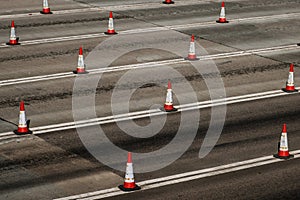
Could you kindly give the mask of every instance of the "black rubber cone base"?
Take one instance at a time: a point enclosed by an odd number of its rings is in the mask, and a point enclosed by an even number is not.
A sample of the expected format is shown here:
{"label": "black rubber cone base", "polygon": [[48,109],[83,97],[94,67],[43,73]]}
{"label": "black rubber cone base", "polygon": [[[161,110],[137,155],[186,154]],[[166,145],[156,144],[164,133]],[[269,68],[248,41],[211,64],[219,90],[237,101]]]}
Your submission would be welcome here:
{"label": "black rubber cone base", "polygon": [[104,34],[109,35],[115,35],[119,33],[116,32],[112,33],[106,32],[104,32]]}
{"label": "black rubber cone base", "polygon": [[218,20],[215,21],[218,23],[228,23],[230,22],[226,20],[225,22],[222,22]]}
{"label": "black rubber cone base", "polygon": [[171,110],[165,110],[164,107],[161,107],[160,110],[164,112],[175,112],[179,109],[174,108]]}
{"label": "black rubber cone base", "polygon": [[29,130],[26,132],[19,132],[16,130],[12,131],[17,135],[23,135],[32,134],[32,132],[33,131]]}
{"label": "black rubber cone base", "polygon": [[39,12],[42,14],[54,14],[52,12],[48,12],[46,13],[42,11]]}
{"label": "black rubber cone base", "polygon": [[272,155],[276,158],[281,159],[286,159],[284,160],[290,159],[294,157],[294,155],[284,156],[284,157],[277,155],[279,154],[276,154]]}
{"label": "black rubber cone base", "polygon": [[19,42],[15,44],[11,44],[8,42],[7,41],[6,45],[12,46],[16,46],[21,44]]}
{"label": "black rubber cone base", "polygon": [[195,61],[199,60],[199,58],[191,59],[187,57],[185,58],[184,59],[184,60]]}
{"label": "black rubber cone base", "polygon": [[294,93],[299,91],[295,89],[296,90],[286,90],[286,88],[282,88],[282,91],[289,93]]}
{"label": "black rubber cone base", "polygon": [[298,43],[297,46],[300,46],[300,43]]}
{"label": "black rubber cone base", "polygon": [[140,186],[136,185],[135,188],[126,188],[122,185],[119,185],[118,188],[123,191],[127,192],[134,191],[142,189],[141,188]]}
{"label": "black rubber cone base", "polygon": [[19,45],[20,45],[19,41],[19,37],[16,37],[17,44],[16,42],[16,44],[12,44],[8,42],[5,44],[8,45],[12,46]]}
{"label": "black rubber cone base", "polygon": [[78,72],[75,70],[72,72],[75,74],[88,74],[89,72],[88,71],[82,72]]}
{"label": "black rubber cone base", "polygon": [[169,2],[162,1],[164,2],[161,3],[166,4],[174,4],[174,2],[173,1]]}

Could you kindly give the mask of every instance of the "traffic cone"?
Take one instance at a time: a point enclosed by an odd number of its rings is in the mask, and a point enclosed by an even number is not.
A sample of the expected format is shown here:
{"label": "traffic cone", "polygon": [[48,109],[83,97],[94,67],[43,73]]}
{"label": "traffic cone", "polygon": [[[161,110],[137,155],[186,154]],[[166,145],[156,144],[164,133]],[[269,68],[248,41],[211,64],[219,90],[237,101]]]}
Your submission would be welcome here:
{"label": "traffic cone", "polygon": [[19,120],[18,129],[14,131],[14,133],[20,135],[26,134],[30,134],[33,132],[31,131],[30,131],[28,127],[26,118],[25,111],[24,101],[21,101],[20,104],[20,109]]}
{"label": "traffic cone", "polygon": [[141,189],[135,182],[134,178],[133,165],[132,160],[132,156],[131,152],[128,152],[127,162],[126,171],[124,182],[124,183],[125,184],[117,186],[123,191],[132,191]]}
{"label": "traffic cone", "polygon": [[195,60],[200,60],[196,57],[195,48],[194,35],[191,36],[190,46],[189,50],[188,57],[184,58],[187,60],[192,60],[190,61]]}
{"label": "traffic cone", "polygon": [[48,0],[43,0],[43,10],[39,12],[42,14],[52,14],[52,12],[50,10],[49,3],[48,5]]}
{"label": "traffic cone", "polygon": [[88,73],[85,69],[84,59],[83,56],[83,52],[82,47],[80,47],[79,52],[78,58],[78,62],[77,69],[74,71],[72,72],[75,74],[84,74]]}
{"label": "traffic cone", "polygon": [[219,15],[219,20],[215,21],[218,23],[228,23],[227,19],[226,21],[225,12],[225,4],[226,3],[222,2],[220,16]]}
{"label": "traffic cone", "polygon": [[166,0],[162,3],[167,4],[174,4],[174,1],[170,0]]}
{"label": "traffic cone", "polygon": [[112,11],[110,11],[109,20],[107,33],[106,31],[105,34],[112,35],[113,34],[117,34],[117,32],[115,32],[114,27],[113,19],[113,15]]}
{"label": "traffic cone", "polygon": [[16,32],[14,22],[14,20],[12,20],[11,25],[10,38],[8,43],[5,44],[10,45],[19,45],[20,43],[18,42],[19,40],[18,36],[17,38],[16,36]]}
{"label": "traffic cone", "polygon": [[287,133],[286,124],[283,124],[283,126],[280,142],[279,146],[279,150],[277,154],[274,155],[274,157],[282,159],[288,159],[294,156],[290,154],[288,148],[288,142]]}
{"label": "traffic cone", "polygon": [[174,108],[173,103],[172,93],[172,89],[170,79],[168,82],[168,87],[167,92],[166,101],[164,105],[164,111],[169,112],[174,111],[178,111],[176,110],[178,109]]}
{"label": "traffic cone", "polygon": [[297,92],[299,91],[295,89],[294,82],[294,74],[293,76],[294,70],[294,66],[291,62],[290,67],[290,68],[288,80],[286,83],[286,88],[281,89],[285,92]]}

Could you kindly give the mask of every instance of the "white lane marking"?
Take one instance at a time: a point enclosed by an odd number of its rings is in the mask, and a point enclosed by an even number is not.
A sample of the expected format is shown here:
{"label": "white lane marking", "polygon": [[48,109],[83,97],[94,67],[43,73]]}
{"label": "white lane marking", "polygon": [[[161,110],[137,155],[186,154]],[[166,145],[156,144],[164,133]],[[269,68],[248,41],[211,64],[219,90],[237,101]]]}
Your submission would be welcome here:
{"label": "white lane marking", "polygon": [[[155,27],[140,29],[124,30],[126,31],[119,31],[119,34],[135,34],[149,32],[154,32],[167,30],[169,29],[174,30],[190,28],[195,28],[203,26],[210,26],[212,25],[217,26],[218,24],[214,22],[199,22],[201,23],[196,23],[180,25],[173,25],[162,27]],[[36,40],[20,41],[21,45],[22,46],[48,43],[59,42],[77,40],[103,37],[107,37],[108,36],[103,33],[98,33],[100,34],[90,34],[82,35],[70,36],[51,38],[42,39]],[[238,23],[241,21],[247,21],[251,22],[258,21],[274,19],[283,19],[292,17],[296,17],[300,16],[300,13],[291,13],[289,14],[285,14],[266,16],[258,17],[254,17],[235,19],[231,19],[232,24],[233,23]],[[1,45],[0,43],[0,48],[5,48],[10,47],[4,43],[2,43]]]}
{"label": "white lane marking", "polygon": [[[204,169],[173,175],[154,179],[138,182],[137,184],[142,187],[142,191],[161,187],[165,186],[199,179],[212,176],[223,174],[261,166],[273,163],[285,161],[284,160],[278,159],[271,156],[266,156],[248,160],[233,163]],[[87,200],[91,200],[98,199],[115,196],[123,194],[127,194],[129,192],[123,192],[116,187],[114,188],[106,189],[72,196],[55,199],[56,200],[72,200],[76,199]],[[294,159],[300,158],[300,150],[296,150],[289,153],[294,154]]]}
{"label": "white lane marking", "polygon": [[[91,119],[83,120],[75,122],[71,122],[56,124],[30,128],[32,129],[34,135],[72,129],[77,128],[81,128],[96,125],[100,125],[117,122],[130,120],[135,119],[139,119],[154,116],[165,115],[166,113],[158,109],[153,109],[149,110],[145,110],[122,114],[111,116],[102,117]],[[237,96],[225,98],[220,99],[212,101],[211,100],[200,102],[175,106],[178,110],[177,112],[181,112],[186,111],[207,108],[215,106],[226,105],[232,104],[263,99],[289,95],[298,94],[300,93],[286,93],[280,90],[273,90],[275,91],[270,91],[258,93]],[[0,133],[0,142],[9,139],[14,139],[19,138],[12,132],[7,132],[5,133]],[[300,89],[299,87],[295,89]]]}
{"label": "white lane marking", "polygon": [[[279,51],[284,51],[291,50],[300,49],[300,47],[296,44],[288,45],[273,47],[240,51],[225,53],[216,54],[212,55],[198,56],[200,60],[222,59],[231,57],[244,56],[255,54],[261,54]],[[132,69],[138,69],[158,67],[160,66],[167,65],[184,63],[188,63],[189,61],[182,59],[173,59],[171,60],[157,61],[138,64],[133,64],[104,68],[87,70],[91,73],[89,74],[94,74],[120,71]],[[66,72],[64,73],[60,73],[45,75],[30,77],[21,78],[13,79],[9,79],[0,81],[0,86],[5,86],[18,84],[29,83],[33,82],[51,80],[63,78],[73,77],[77,76],[71,72]]]}

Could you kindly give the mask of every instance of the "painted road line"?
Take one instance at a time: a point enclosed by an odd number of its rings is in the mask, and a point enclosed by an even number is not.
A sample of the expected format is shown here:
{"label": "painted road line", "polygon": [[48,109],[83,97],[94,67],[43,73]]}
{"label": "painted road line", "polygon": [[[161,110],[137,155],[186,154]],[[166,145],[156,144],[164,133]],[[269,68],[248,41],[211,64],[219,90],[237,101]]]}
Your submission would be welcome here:
{"label": "painted road line", "polygon": [[[270,156],[266,156],[248,160],[233,163],[194,171],[158,178],[139,182],[137,184],[142,187],[141,191],[158,188],[161,187],[176,184],[195,180],[204,178],[228,173],[262,166],[274,163],[285,161],[286,160],[274,158],[271,154]],[[129,194],[126,192],[120,191],[117,187],[87,193],[66,197],[55,199],[56,200],[73,200],[77,199],[84,200],[93,200],[116,196],[120,195]],[[289,152],[294,155],[294,159],[300,158],[300,150],[297,150]],[[138,190],[134,192],[139,192]]]}
{"label": "painted road line", "polygon": [[[49,125],[37,127],[32,127],[31,129],[34,135],[37,135],[45,133],[50,133],[58,131],[68,130],[72,129],[81,128],[97,125],[100,125],[125,121],[144,118],[158,116],[162,115],[166,115],[166,113],[157,108],[158,109],[153,109],[133,112],[122,114],[110,116],[96,118],[84,120],[80,120],[75,122],[71,122],[56,124]],[[221,98],[216,100],[211,100],[200,102],[175,106],[178,110],[177,112],[181,112],[218,106],[252,101],[257,100],[265,99],[289,95],[298,94],[300,93],[286,93],[280,90],[274,90],[272,91],[263,92],[259,93],[249,94],[237,96],[225,98]],[[13,141],[19,138],[12,132],[7,132],[5,133],[0,133],[0,145],[4,139],[6,143],[10,138],[12,142]],[[295,89],[300,89],[299,87]]]}
{"label": "painted road line", "polygon": [[[296,44],[291,44],[293,45],[288,45],[272,47],[240,51],[225,53],[216,54],[212,55],[198,56],[199,59],[203,61],[208,60],[212,60],[228,58],[232,57],[245,56],[256,54],[261,54],[274,52],[281,51],[286,51],[291,50],[300,49],[300,47]],[[167,60],[150,62],[137,64],[133,64],[117,66],[110,67],[97,69],[92,69],[88,70],[90,74],[94,74],[105,73],[136,69],[151,68],[158,67],[166,65],[172,65],[191,62],[183,59],[170,59],[172,60]],[[9,79],[0,81],[0,86],[4,86],[20,84],[29,83],[40,81],[44,81],[57,79],[66,78],[76,77],[76,74],[69,72],[63,72],[65,73],[60,73],[45,75],[30,77],[21,78],[13,79]]]}
{"label": "painted road line", "polygon": [[[171,25],[163,27],[153,27],[141,29],[136,29],[121,31],[119,31],[119,34],[136,34],[150,32],[165,31],[170,29],[173,30],[177,30],[189,28],[195,28],[205,26],[218,26],[218,24],[214,22],[204,22],[188,24],[180,25]],[[108,36],[103,33],[98,33],[100,34],[90,34],[71,36],[60,37],[52,38],[40,39],[36,40],[20,41],[21,45],[22,46],[39,44],[43,44],[57,42],[71,41],[75,40],[88,39],[94,38],[107,37]],[[269,20],[273,19],[278,20],[287,19],[285,18],[299,17],[300,13],[291,13],[289,14],[285,14],[266,16],[258,17],[254,17],[235,19],[231,19],[231,23],[229,24],[235,23],[239,23],[241,21],[248,21],[252,23],[256,22],[257,21]],[[1,45],[0,43],[0,48],[6,48],[10,46],[3,43]]]}

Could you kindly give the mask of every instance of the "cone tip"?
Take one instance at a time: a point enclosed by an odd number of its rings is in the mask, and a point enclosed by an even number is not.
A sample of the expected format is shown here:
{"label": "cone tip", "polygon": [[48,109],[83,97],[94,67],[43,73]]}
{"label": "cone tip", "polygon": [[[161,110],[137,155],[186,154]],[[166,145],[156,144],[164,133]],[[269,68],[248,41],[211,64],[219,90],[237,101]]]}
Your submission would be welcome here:
{"label": "cone tip", "polygon": [[112,11],[110,11],[109,18],[113,18],[113,14]]}
{"label": "cone tip", "polygon": [[287,133],[287,130],[285,122],[283,125],[282,131],[283,133]]}
{"label": "cone tip", "polygon": [[20,111],[25,111],[24,101],[22,100],[20,103]]}
{"label": "cone tip", "polygon": [[81,46],[79,49],[79,55],[83,55],[83,50]]}
{"label": "cone tip", "polygon": [[225,7],[225,2],[223,0],[221,7]]}
{"label": "cone tip", "polygon": [[291,62],[290,67],[290,72],[294,72],[294,66]]}
{"label": "cone tip", "polygon": [[191,39],[192,42],[194,42],[194,34],[192,34]]}
{"label": "cone tip", "polygon": [[171,81],[169,79],[168,82],[168,89],[171,89],[172,88],[171,84]]}
{"label": "cone tip", "polygon": [[130,152],[128,152],[127,161],[127,163],[132,163],[132,153]]}
{"label": "cone tip", "polygon": [[11,27],[15,27],[14,20],[12,20],[11,23]]}

